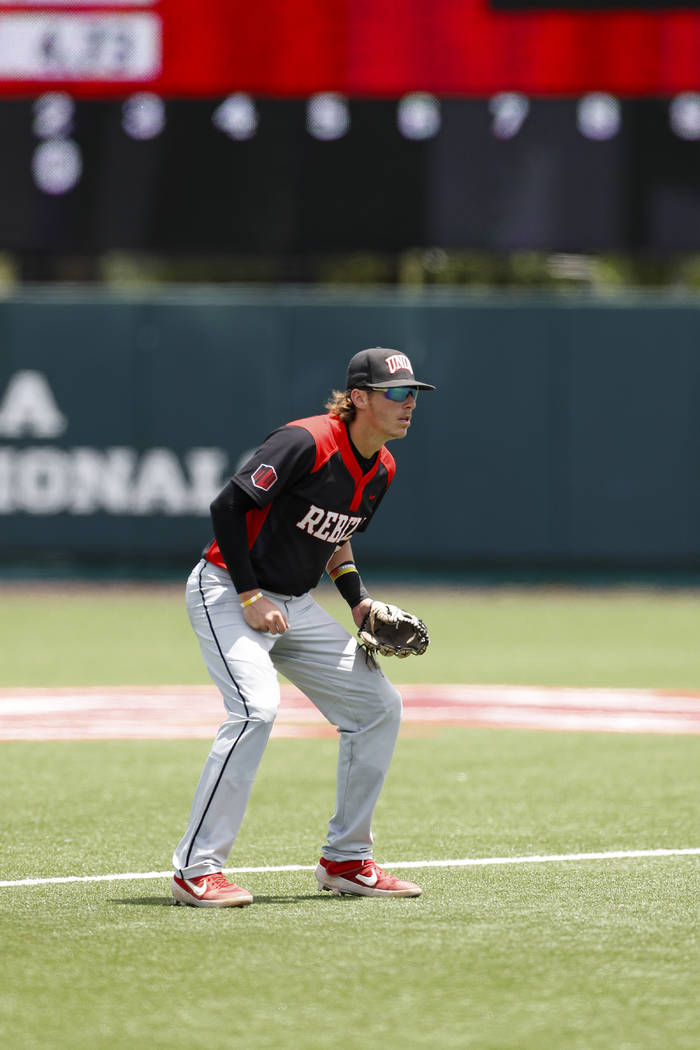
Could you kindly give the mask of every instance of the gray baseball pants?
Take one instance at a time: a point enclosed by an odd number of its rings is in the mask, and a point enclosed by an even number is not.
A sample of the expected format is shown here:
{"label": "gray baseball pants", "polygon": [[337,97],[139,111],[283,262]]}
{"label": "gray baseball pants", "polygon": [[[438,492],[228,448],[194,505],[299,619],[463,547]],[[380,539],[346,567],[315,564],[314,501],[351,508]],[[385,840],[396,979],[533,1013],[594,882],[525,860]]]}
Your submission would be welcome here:
{"label": "gray baseball pants", "polygon": [[284,611],[290,626],[282,636],[254,631],[245,622],[237,593],[226,571],[202,560],[190,574],[186,592],[187,607],[209,674],[222,693],[228,716],[220,727],[196,789],[187,831],[175,850],[172,863],[182,877],[192,878],[223,869],[241,825],[253,783],[279,706],[278,670],[303,691],[340,734],[336,805],[322,852],[327,859],[340,861],[372,856],[371,819],[392,758],[401,718],[401,696],[379,669],[370,668],[352,636],[307,594],[297,597],[263,592]]}

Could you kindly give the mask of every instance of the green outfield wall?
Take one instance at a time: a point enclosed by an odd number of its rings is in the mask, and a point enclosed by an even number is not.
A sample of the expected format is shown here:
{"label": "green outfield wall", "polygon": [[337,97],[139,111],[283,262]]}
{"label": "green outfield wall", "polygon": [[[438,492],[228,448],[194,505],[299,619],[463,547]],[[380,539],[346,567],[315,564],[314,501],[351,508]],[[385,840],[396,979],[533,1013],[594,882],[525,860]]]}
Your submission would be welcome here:
{"label": "green outfield wall", "polygon": [[422,395],[408,439],[391,444],[399,466],[392,490],[370,531],[355,540],[359,558],[389,568],[570,567],[697,568],[700,564],[700,300],[673,301],[642,296],[603,301],[574,298],[386,292],[204,291],[184,288],[141,297],[40,290],[0,300],[0,559],[4,565],[84,562],[189,565],[209,538],[208,503],[242,456],[280,422],[319,411],[332,388],[344,385],[345,363],[356,350],[379,344],[399,348],[411,357],[416,375],[436,384],[438,391]]}

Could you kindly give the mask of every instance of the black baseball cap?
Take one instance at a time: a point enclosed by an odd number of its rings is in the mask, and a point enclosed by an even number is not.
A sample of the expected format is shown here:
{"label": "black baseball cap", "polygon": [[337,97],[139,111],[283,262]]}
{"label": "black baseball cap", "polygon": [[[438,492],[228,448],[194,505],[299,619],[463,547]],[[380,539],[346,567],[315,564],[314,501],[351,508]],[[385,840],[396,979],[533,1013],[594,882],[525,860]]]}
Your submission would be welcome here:
{"label": "black baseball cap", "polygon": [[351,359],[348,366],[346,387],[347,391],[356,388],[385,389],[400,386],[412,386],[424,390],[434,390],[435,386],[415,379],[411,363],[406,355],[396,350],[379,347],[375,347],[357,352]]}

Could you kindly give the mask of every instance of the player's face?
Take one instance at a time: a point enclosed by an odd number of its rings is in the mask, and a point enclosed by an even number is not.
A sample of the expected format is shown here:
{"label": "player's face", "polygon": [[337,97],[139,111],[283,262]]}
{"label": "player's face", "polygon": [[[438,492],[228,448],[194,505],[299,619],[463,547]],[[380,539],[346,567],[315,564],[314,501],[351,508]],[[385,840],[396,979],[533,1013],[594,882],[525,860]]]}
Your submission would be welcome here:
{"label": "player's face", "polygon": [[403,401],[397,401],[387,398],[385,392],[381,390],[377,391],[369,390],[368,420],[383,437],[383,441],[405,437],[410,426],[412,414],[416,406],[416,393],[410,389]]}

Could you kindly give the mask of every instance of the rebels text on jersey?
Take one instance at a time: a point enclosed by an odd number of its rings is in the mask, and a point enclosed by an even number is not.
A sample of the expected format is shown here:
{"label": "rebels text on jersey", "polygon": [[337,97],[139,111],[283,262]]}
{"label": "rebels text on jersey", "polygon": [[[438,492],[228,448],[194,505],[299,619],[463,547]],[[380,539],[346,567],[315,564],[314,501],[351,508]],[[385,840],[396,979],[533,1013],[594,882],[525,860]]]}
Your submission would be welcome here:
{"label": "rebels text on jersey", "polygon": [[[234,483],[250,497],[256,506],[246,517],[251,562],[260,586],[277,593],[300,595],[316,586],[335,547],[345,542],[357,531],[365,530],[394,475],[396,462],[384,446],[371,462],[359,460],[352,447],[345,424],[333,415],[322,415],[296,420],[272,432],[262,445],[233,478]],[[208,560],[225,567],[218,545],[214,541],[205,554]]]}

